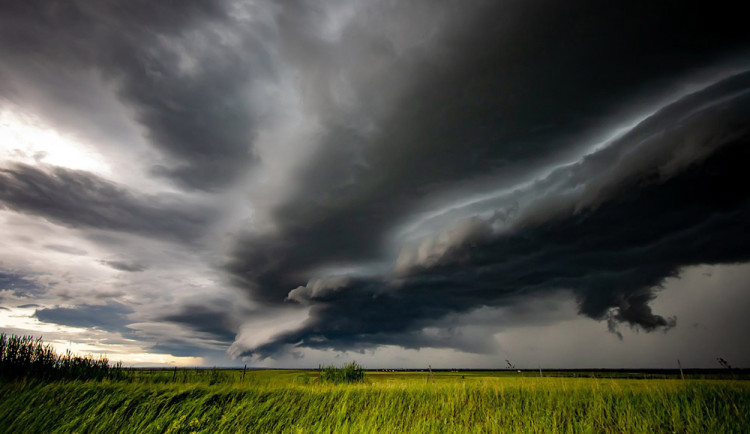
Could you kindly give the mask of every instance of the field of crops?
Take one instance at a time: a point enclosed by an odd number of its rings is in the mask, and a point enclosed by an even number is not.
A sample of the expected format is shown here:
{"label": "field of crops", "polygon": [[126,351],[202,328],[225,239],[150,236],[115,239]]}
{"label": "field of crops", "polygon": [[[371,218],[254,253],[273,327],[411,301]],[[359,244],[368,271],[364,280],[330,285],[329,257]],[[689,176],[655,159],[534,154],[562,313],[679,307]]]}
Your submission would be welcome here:
{"label": "field of crops", "polygon": [[199,432],[577,432],[715,432],[750,432],[750,382],[742,380],[638,379],[535,377],[528,373],[500,372],[436,373],[431,377],[425,372],[399,373],[368,372],[363,382],[355,384],[320,383],[317,371],[179,371],[131,372],[123,380],[78,381],[3,380],[0,384],[0,432]]}

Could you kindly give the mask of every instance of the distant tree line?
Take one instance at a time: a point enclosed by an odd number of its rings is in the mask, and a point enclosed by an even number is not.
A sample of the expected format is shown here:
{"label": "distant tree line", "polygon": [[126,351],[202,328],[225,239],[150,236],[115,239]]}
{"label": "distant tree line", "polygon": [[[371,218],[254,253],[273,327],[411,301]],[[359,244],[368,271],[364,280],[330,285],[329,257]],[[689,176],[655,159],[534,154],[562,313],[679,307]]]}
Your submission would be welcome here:
{"label": "distant tree line", "polygon": [[72,354],[70,350],[59,356],[54,350],[51,345],[43,343],[42,338],[36,338],[32,336],[19,336],[12,334],[0,333],[0,378],[8,379],[31,378],[51,380],[88,380],[119,379],[123,378],[124,372],[120,362],[110,366],[109,360],[104,356],[95,358],[91,355],[82,356]]}

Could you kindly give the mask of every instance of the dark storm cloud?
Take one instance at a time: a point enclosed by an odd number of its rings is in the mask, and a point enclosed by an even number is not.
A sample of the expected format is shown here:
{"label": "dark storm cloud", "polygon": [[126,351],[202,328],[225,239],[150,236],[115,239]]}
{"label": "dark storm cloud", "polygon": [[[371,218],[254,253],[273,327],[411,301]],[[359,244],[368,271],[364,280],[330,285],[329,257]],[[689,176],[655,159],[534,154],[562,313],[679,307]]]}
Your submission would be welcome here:
{"label": "dark storm cloud", "polygon": [[[85,172],[14,165],[0,170],[0,206],[76,228],[102,229],[186,242],[208,233],[235,238],[223,271],[256,302],[272,311],[285,303],[310,309],[310,317],[300,328],[277,335],[266,344],[246,347],[247,353],[268,356],[291,346],[358,350],[384,344],[488,351],[487,343],[424,330],[446,326],[446,318],[490,306],[505,308],[523,297],[541,297],[560,289],[575,293],[582,315],[650,330],[671,328],[675,320],[649,306],[661,283],[685,265],[747,261],[747,194],[741,189],[748,144],[748,74],[729,77],[747,66],[750,37],[743,15],[727,2],[555,1],[350,1],[224,2],[204,0],[67,2],[55,1],[6,2],[0,6],[0,95],[22,107],[34,92],[83,114],[108,104],[81,96],[89,86],[85,77],[98,78],[124,103],[147,141],[159,154],[144,173],[164,177],[204,199],[203,191],[221,192],[215,199],[232,209],[211,211],[164,196],[144,196]],[[208,341],[231,342],[243,322],[232,305],[181,304],[157,320],[175,324]],[[189,342],[171,337],[154,347],[186,355]],[[625,125],[633,130],[595,150],[591,143]],[[74,308],[38,311],[64,321],[74,321]],[[141,264],[115,260],[102,262],[120,271],[139,271]],[[463,201],[507,189],[510,193],[464,206]],[[105,308],[85,305],[82,312],[103,317]],[[127,313],[107,304],[122,321]]]}
{"label": "dark storm cloud", "polygon": [[69,308],[60,307],[39,309],[35,312],[34,316],[41,321],[73,327],[91,328],[95,328],[107,331],[126,333],[133,332],[126,327],[130,322],[127,316],[133,312],[132,308],[123,304],[115,302],[109,302],[104,305],[88,305],[84,304]]}
{"label": "dark storm cloud", "polygon": [[[747,42],[747,35],[737,39],[738,28],[717,25],[674,3],[612,5],[589,2],[546,4],[540,9],[512,3],[480,4],[470,13],[452,9],[452,2],[444,2],[445,10],[437,13],[401,5],[383,8],[388,17],[407,27],[420,11],[434,19],[444,13],[459,17],[407,56],[399,56],[392,36],[369,22],[373,14],[365,14],[345,30],[340,45],[325,45],[304,34],[298,43],[321,60],[306,60],[326,74],[311,74],[311,101],[325,114],[328,128],[321,150],[297,176],[299,194],[275,211],[275,219],[292,228],[331,218],[356,208],[376,230],[425,194],[483,174],[500,173],[506,178],[524,173],[532,162],[551,158],[573,146],[580,132],[609,120],[602,114],[619,107],[634,92],[653,88],[687,68],[705,65]],[[374,131],[357,127],[336,103],[329,90],[333,85],[320,77],[347,77],[353,88],[357,116],[371,121]],[[382,61],[388,68],[380,74],[365,74],[364,68],[371,67],[365,55]],[[341,239],[352,239],[345,226]],[[348,250],[361,250],[359,245]]]}
{"label": "dark storm cloud", "polygon": [[206,335],[212,339],[219,340],[228,344],[234,340],[239,324],[227,315],[231,306],[207,306],[190,305],[181,307],[175,312],[159,317],[160,321],[172,322],[185,327],[191,330]]}
{"label": "dark storm cloud", "polygon": [[[320,116],[324,127],[319,151],[294,177],[294,194],[270,211],[277,231],[272,234],[249,234],[237,246],[227,268],[237,284],[248,289],[259,301],[282,302],[291,288],[304,286],[317,268],[379,260],[388,248],[384,239],[395,224],[446,187],[464,193],[476,179],[492,175],[511,185],[536,167],[578,151],[584,132],[613,122],[613,115],[654,102],[634,100],[631,95],[672,88],[675,76],[716,61],[747,46],[748,36],[739,22],[719,21],[714,9],[698,2],[690,9],[677,2],[564,2],[547,2],[534,7],[519,3],[440,3],[439,7],[426,7],[420,2],[365,6],[334,43],[315,33],[315,22],[323,13],[311,3],[299,2],[282,11],[281,18],[286,53],[307,73],[301,76],[306,103]],[[351,89],[350,103],[333,91],[341,80]],[[402,36],[388,25],[401,31],[414,29],[415,35]]]}
{"label": "dark storm cloud", "polygon": [[[80,102],[81,96],[64,93],[65,75],[71,72],[93,70],[117,85],[121,100],[134,108],[137,120],[145,127],[150,144],[174,159],[174,165],[154,167],[154,173],[166,175],[188,188],[214,189],[228,183],[252,161],[250,144],[253,132],[247,89],[250,79],[267,73],[271,66],[259,35],[270,30],[259,23],[232,24],[222,2],[193,0],[185,2],[79,2],[57,1],[4,2],[0,16],[0,52],[4,58],[5,79],[10,80],[14,75],[37,78],[35,85],[73,105]],[[0,91],[10,86],[0,73]]]}
{"label": "dark storm cloud", "polygon": [[631,189],[637,189],[644,174],[649,174],[652,182],[661,182],[700,162],[725,145],[747,135],[750,110],[750,72],[744,72],[728,77],[689,95],[649,115],[619,138],[611,140],[575,162],[560,163],[532,181],[510,189],[504,189],[466,201],[450,202],[437,211],[417,219],[401,233],[419,232],[420,227],[449,227],[418,245],[418,252],[404,248],[396,266],[397,273],[408,273],[411,265],[428,266],[451,258],[451,249],[464,244],[470,244],[498,230],[509,231],[540,223],[558,215],[575,213],[596,206]]}
{"label": "dark storm cloud", "polygon": [[292,345],[343,350],[393,344],[418,347],[446,345],[419,333],[425,327],[440,325],[440,319],[449,313],[468,312],[481,306],[499,306],[511,304],[516,297],[538,295],[550,290],[570,289],[577,295],[581,313],[596,319],[610,319],[650,330],[672,326],[675,320],[652,313],[649,305],[665,278],[675,276],[679,268],[687,265],[744,262],[749,261],[750,199],[741,181],[750,152],[750,136],[723,148],[704,162],[663,183],[654,183],[647,174],[639,180],[643,185],[594,209],[561,218],[511,234],[492,238],[462,248],[462,255],[454,255],[454,261],[430,268],[397,282],[386,280],[354,280],[346,287],[323,293],[314,299],[310,318],[302,328],[279,336],[270,343],[249,350],[248,354],[271,355]]}
{"label": "dark storm cloud", "polygon": [[[405,246],[395,265],[393,276],[378,279],[337,277],[313,280],[289,292],[287,299],[312,305],[308,321],[299,329],[276,337],[269,343],[248,350],[247,354],[271,355],[295,345],[336,350],[361,349],[390,343],[408,347],[445,346],[475,351],[487,349],[477,341],[468,346],[450,337],[422,333],[426,327],[441,327],[441,320],[450,314],[469,312],[483,306],[506,306],[522,296],[539,296],[558,289],[571,290],[577,297],[581,314],[607,322],[614,333],[619,322],[649,331],[673,327],[676,320],[653,313],[649,305],[665,278],[676,276],[679,269],[689,265],[744,262],[750,260],[750,249],[746,249],[750,200],[742,181],[745,161],[750,154],[750,73],[741,73],[722,80],[657,111],[620,138],[575,163],[561,166],[525,189],[515,190],[507,201],[517,207],[510,212],[460,220],[452,226],[415,246]],[[483,208],[502,205],[491,200]]]}
{"label": "dark storm cloud", "polygon": [[212,213],[201,207],[191,206],[169,196],[140,196],[88,172],[57,168],[46,171],[23,164],[17,164],[5,169],[0,169],[0,205],[21,212],[42,216],[57,223],[76,228],[88,228],[130,232],[185,242],[189,242],[201,236]]}

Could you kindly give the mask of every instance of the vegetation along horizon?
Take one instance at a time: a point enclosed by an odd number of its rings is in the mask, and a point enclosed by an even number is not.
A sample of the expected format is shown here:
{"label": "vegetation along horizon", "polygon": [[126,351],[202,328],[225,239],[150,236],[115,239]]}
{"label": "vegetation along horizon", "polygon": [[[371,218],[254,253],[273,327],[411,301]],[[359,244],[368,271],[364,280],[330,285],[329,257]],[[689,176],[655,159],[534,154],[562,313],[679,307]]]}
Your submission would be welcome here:
{"label": "vegetation along horizon", "polygon": [[331,366],[305,370],[231,369],[129,369],[92,356],[58,355],[38,338],[0,335],[2,353],[0,383],[0,432],[132,432],[165,433],[265,432],[641,432],[749,432],[750,384],[747,371],[689,371],[685,374],[666,371],[564,371],[508,370],[490,371],[456,370],[368,371],[355,362],[339,367]]}

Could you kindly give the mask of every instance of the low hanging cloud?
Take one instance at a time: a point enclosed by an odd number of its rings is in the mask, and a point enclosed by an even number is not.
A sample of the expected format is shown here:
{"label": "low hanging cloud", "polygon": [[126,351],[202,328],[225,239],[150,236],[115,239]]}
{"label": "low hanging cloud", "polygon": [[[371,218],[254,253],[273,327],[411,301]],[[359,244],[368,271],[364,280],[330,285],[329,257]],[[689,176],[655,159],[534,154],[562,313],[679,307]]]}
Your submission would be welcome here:
{"label": "low hanging cloud", "polygon": [[[674,326],[674,319],[654,314],[649,306],[665,278],[676,276],[678,269],[686,265],[743,262],[750,260],[750,254],[744,247],[749,240],[743,236],[749,229],[746,217],[750,204],[742,186],[735,182],[741,172],[750,142],[746,140],[728,147],[701,165],[660,185],[653,185],[640,190],[637,199],[632,196],[619,198],[594,210],[563,218],[510,235],[501,236],[464,249],[465,260],[423,270],[419,274],[397,281],[354,281],[351,285],[315,298],[308,322],[302,329],[279,335],[272,343],[249,349],[245,353],[267,356],[294,346],[343,350],[389,344],[404,345],[403,335],[439,323],[447,314],[467,312],[482,306],[502,306],[521,296],[529,297],[558,289],[569,289],[577,296],[581,313],[596,319],[613,319],[648,331]],[[415,340],[412,347],[430,346],[430,342]],[[683,214],[685,207],[692,211],[690,218]]]}
{"label": "low hanging cloud", "polygon": [[[325,280],[315,280],[290,292],[287,299],[312,304],[309,321],[300,329],[279,335],[274,341],[246,350],[246,354],[269,356],[296,346],[341,350],[382,345],[432,346],[440,344],[418,334],[424,327],[438,326],[446,315],[471,311],[484,306],[504,306],[521,296],[528,297],[563,289],[575,293],[581,313],[597,320],[608,320],[614,332],[619,322],[649,331],[672,328],[677,320],[653,313],[649,304],[657,295],[659,285],[685,265],[748,262],[750,254],[745,248],[750,200],[739,180],[748,154],[750,101],[744,91],[747,73],[727,80],[660,111],[618,141],[545,178],[517,198],[524,204],[509,217],[470,218],[400,253],[391,274],[377,279],[350,279],[348,285],[336,285],[334,290],[314,290]],[[643,146],[651,152],[633,152]],[[664,120],[661,130],[654,127]]]}

